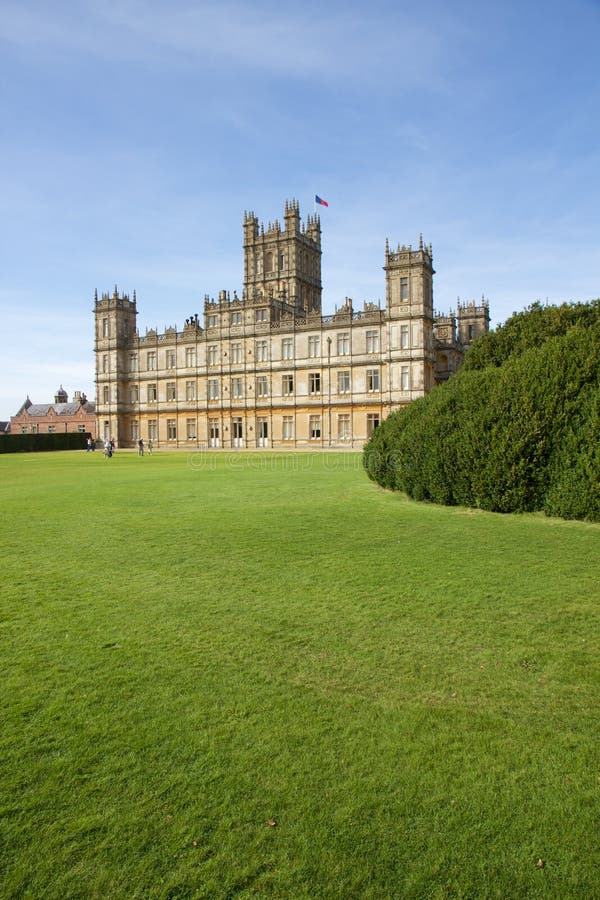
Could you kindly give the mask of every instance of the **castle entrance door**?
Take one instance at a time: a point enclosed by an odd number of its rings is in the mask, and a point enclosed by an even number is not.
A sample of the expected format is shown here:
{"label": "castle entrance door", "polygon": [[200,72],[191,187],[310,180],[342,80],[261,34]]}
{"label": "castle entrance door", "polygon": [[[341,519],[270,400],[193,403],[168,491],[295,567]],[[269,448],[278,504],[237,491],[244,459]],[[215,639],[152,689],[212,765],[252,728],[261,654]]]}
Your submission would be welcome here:
{"label": "castle entrance door", "polygon": [[210,418],[209,421],[209,446],[215,448],[220,446],[220,435],[219,420],[216,418]]}
{"label": "castle entrance door", "polygon": [[234,417],[232,420],[232,445],[235,447],[243,447],[243,426],[241,417]]}
{"label": "castle entrance door", "polygon": [[268,418],[259,418],[257,421],[257,433],[258,447],[265,447],[269,446],[268,431]]}

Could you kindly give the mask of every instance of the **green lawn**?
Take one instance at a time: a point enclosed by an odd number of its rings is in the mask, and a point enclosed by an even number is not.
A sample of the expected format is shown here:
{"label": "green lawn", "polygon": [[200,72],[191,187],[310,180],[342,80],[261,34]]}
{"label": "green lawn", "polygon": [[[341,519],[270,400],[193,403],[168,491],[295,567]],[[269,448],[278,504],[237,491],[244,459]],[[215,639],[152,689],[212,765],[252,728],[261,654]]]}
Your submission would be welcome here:
{"label": "green lawn", "polygon": [[1,575],[0,897],[5,898],[229,898],[560,898],[600,896],[597,856],[598,601],[600,578],[600,526],[531,516],[505,516],[418,504],[381,490],[365,478],[359,455],[157,454],[150,458],[123,452],[106,461],[99,452],[0,456]]}

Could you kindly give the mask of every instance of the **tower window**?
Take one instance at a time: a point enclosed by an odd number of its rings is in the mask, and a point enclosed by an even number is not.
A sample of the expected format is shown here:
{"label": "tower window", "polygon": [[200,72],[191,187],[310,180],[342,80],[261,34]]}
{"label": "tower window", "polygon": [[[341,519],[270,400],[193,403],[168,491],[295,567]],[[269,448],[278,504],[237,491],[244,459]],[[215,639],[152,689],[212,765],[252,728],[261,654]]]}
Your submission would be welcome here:
{"label": "tower window", "polygon": [[309,436],[310,440],[320,440],[321,436],[321,415],[309,415]]}
{"label": "tower window", "polygon": [[372,369],[367,369],[367,392],[376,392],[380,390],[380,371],[377,367]]}
{"label": "tower window", "polygon": [[402,302],[408,300],[408,278],[403,276],[400,280],[400,298]]}
{"label": "tower window", "polygon": [[401,325],[400,334],[401,339],[400,344],[401,348],[404,349],[408,348],[409,344],[409,334],[408,325]]}
{"label": "tower window", "polygon": [[315,372],[313,373],[309,373],[309,393],[313,395],[321,393],[321,376],[320,372]]}
{"label": "tower window", "polygon": [[376,330],[368,330],[366,333],[366,353],[375,353],[379,352],[379,332]]}
{"label": "tower window", "polygon": [[341,333],[337,335],[337,355],[348,355],[350,351],[350,337],[349,333]]}
{"label": "tower window", "polygon": [[314,358],[320,356],[320,336],[318,335],[308,336],[308,356]]}
{"label": "tower window", "polygon": [[344,371],[338,371],[337,376],[337,390],[338,394],[346,394],[350,392],[350,373],[349,369]]}
{"label": "tower window", "polygon": [[378,413],[373,414],[367,414],[367,437],[371,436],[380,423],[380,418]]}
{"label": "tower window", "polygon": [[107,318],[103,318],[102,323],[102,334],[105,338],[109,337],[109,319]]}
{"label": "tower window", "polygon": [[294,421],[293,416],[283,416],[282,421],[282,440],[293,440],[294,436]]}

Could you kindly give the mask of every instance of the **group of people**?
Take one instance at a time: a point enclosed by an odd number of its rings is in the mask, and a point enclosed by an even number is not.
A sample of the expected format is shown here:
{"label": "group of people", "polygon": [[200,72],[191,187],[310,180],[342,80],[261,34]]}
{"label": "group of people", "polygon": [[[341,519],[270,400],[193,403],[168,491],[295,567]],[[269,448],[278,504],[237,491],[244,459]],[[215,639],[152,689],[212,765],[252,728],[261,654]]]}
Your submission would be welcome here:
{"label": "group of people", "polygon": [[[104,443],[104,454],[106,458],[111,458],[115,451],[115,443],[114,438],[107,438]],[[144,454],[144,442],[142,438],[140,438],[137,443],[138,451],[138,455],[143,456]],[[153,443],[151,439],[149,439],[146,447],[148,455],[152,455],[153,449]],[[88,438],[87,443],[87,451],[95,450],[95,446],[91,438]]]}

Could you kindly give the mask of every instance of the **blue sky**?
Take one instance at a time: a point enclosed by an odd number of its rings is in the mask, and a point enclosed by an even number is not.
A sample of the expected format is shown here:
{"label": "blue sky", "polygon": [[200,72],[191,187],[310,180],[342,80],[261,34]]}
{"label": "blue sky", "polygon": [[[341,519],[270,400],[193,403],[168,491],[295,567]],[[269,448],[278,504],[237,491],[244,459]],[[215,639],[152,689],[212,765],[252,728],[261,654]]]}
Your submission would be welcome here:
{"label": "blue sky", "polygon": [[0,419],[14,414],[28,393],[34,402],[50,400],[59,384],[93,394],[93,289],[137,291],[140,329],[182,324],[190,312],[202,313],[204,295],[242,288],[242,212],[251,208],[264,222],[282,217],[285,198],[297,197],[303,215],[311,211],[315,191],[330,202],[322,212],[324,313],[350,296],[356,301],[384,299],[384,243],[417,243],[420,231],[434,250],[436,308],[445,311],[463,300],[488,296],[494,323],[534,301],[588,300],[600,295],[600,73],[600,3],[587,0],[536,2],[364,2],[161,0],[0,1]]}

